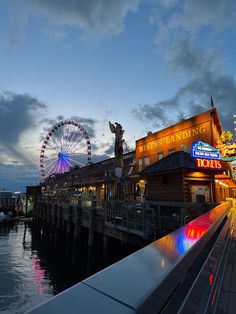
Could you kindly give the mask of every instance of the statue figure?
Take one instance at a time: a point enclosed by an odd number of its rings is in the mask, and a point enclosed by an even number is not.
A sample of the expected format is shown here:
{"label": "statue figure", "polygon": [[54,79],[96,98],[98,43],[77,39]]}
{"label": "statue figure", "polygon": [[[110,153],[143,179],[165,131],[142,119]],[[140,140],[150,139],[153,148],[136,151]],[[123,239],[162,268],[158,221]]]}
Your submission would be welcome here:
{"label": "statue figure", "polygon": [[123,141],[124,143],[123,137],[124,131],[119,123],[115,122],[115,125],[113,124],[109,121],[109,125],[111,132],[115,134],[115,146],[114,150],[115,156],[115,166],[116,168],[120,168],[120,170],[116,169],[116,173],[121,173],[117,176],[119,177],[121,176],[123,168],[124,168],[123,157]]}
{"label": "statue figure", "polygon": [[128,191],[129,187],[128,176],[124,168],[123,153],[123,147],[124,141],[123,137],[124,131],[120,123],[115,122],[114,124],[109,121],[109,125],[111,132],[115,134],[115,145],[114,149],[115,159],[115,166],[113,172],[111,173],[110,174],[109,178],[111,178],[111,174],[115,181],[115,189],[114,193],[115,199],[120,200],[125,198],[126,200],[128,197]]}

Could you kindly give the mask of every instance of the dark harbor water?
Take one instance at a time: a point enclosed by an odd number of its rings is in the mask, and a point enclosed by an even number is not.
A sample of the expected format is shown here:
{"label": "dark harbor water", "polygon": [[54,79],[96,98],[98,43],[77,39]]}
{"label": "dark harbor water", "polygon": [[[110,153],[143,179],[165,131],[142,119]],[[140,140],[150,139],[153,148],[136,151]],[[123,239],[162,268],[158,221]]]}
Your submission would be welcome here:
{"label": "dark harbor water", "polygon": [[98,234],[95,239],[95,247],[91,259],[94,265],[88,265],[87,238],[86,230],[83,232],[80,243],[74,243],[74,249],[65,246],[61,243],[56,249],[51,247],[49,239],[30,224],[19,223],[9,227],[4,227],[0,226],[0,313],[8,314],[13,313],[23,313],[35,306],[47,300],[53,296],[77,283],[92,274],[133,252],[135,248],[121,246],[118,241],[112,240],[109,245],[110,249],[105,262],[102,250],[102,239]]}

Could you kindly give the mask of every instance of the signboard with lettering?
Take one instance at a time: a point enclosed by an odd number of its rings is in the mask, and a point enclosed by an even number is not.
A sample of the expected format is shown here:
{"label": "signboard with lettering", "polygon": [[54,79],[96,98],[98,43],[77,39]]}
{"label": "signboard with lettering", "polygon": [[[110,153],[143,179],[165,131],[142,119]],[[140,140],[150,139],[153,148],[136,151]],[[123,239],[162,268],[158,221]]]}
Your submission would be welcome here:
{"label": "signboard with lettering", "polygon": [[147,151],[155,148],[159,148],[166,145],[173,144],[171,145],[178,143],[176,142],[184,141],[189,138],[203,134],[206,132],[206,128],[204,124],[200,126],[196,126],[195,128],[191,128],[187,130],[179,132],[176,132],[175,134],[168,136],[166,136],[162,138],[156,139],[138,147],[138,153]]}
{"label": "signboard with lettering", "polygon": [[220,139],[217,144],[217,148],[219,149],[221,155],[221,159],[225,161],[232,161],[236,160],[236,143],[234,142],[233,141],[233,136],[231,132],[229,131],[224,131],[221,135]]}
{"label": "signboard with lettering", "polygon": [[218,149],[215,148],[208,144],[201,141],[197,141],[192,145],[191,152],[191,157],[198,158],[212,159],[217,160],[221,159],[220,153]]}
{"label": "signboard with lettering", "polygon": [[197,167],[206,169],[221,170],[223,169],[223,166],[221,160],[216,160],[200,158],[195,158]]}

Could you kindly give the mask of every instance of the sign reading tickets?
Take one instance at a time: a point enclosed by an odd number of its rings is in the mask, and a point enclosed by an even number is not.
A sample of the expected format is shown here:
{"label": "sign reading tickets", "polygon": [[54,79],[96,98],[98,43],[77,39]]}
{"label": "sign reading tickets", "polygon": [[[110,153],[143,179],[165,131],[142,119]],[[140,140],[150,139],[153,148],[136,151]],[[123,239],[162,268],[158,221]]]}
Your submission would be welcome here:
{"label": "sign reading tickets", "polygon": [[196,163],[197,167],[206,169],[210,169],[219,170],[223,169],[223,164],[222,166],[221,160],[213,160],[201,158],[196,158]]}

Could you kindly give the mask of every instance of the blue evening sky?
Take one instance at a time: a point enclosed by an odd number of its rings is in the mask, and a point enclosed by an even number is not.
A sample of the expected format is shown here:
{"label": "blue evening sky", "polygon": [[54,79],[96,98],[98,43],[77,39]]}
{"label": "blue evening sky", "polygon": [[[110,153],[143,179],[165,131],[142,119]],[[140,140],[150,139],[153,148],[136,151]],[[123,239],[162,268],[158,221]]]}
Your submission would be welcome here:
{"label": "blue evening sky", "polygon": [[15,190],[24,190],[25,185],[36,184],[40,181],[39,166],[39,152],[48,129],[61,119],[76,119],[83,124],[89,133],[92,145],[92,157],[94,161],[112,156],[114,137],[109,128],[108,121],[120,123],[125,130],[124,137],[130,147],[135,148],[135,140],[145,135],[149,130],[155,131],[209,109],[212,95],[224,129],[233,130],[233,115],[235,111],[236,92],[235,75],[236,62],[235,57],[235,15],[236,1],[208,0],[71,0],[2,0],[0,4],[0,144],[0,187]]}

